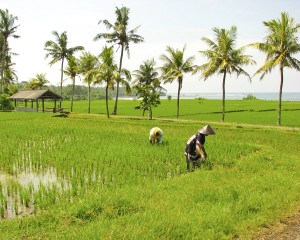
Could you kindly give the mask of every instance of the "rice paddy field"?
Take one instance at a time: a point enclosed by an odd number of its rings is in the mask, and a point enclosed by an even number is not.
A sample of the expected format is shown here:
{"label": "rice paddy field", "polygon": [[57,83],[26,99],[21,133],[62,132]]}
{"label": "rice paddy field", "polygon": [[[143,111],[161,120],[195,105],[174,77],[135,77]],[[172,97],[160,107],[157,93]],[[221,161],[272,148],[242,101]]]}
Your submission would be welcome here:
{"label": "rice paddy field", "polygon": [[[93,101],[91,114],[87,114],[87,102],[74,102],[74,113],[63,115],[48,113],[0,112],[1,139],[0,160],[0,239],[251,239],[258,234],[260,230],[295,213],[300,207],[300,129],[300,102],[282,102],[282,127],[277,127],[277,102],[257,100],[253,101],[226,101],[225,123],[221,123],[221,101],[209,99],[200,104],[195,100],[182,100],[179,120],[175,119],[176,107],[175,100],[166,100],[152,113],[155,119],[150,121],[146,117],[140,117],[142,112],[134,109],[138,101],[120,101],[118,111],[119,115],[105,118],[105,101]],[[186,172],[184,149],[186,141],[204,125],[210,124],[217,134],[213,136],[208,136],[205,144],[208,157],[205,163],[193,172]],[[149,130],[157,125],[164,131],[164,143],[159,145],[151,145],[148,141]],[[64,102],[63,107],[67,109],[69,102]],[[110,110],[113,105],[113,100],[110,104]]]}
{"label": "rice paddy field", "polygon": [[[271,125],[277,125],[278,101],[258,100],[227,100],[225,103],[225,122],[254,124]],[[221,122],[222,104],[221,100],[204,100],[202,104],[196,99],[180,99],[180,115],[179,119],[184,119],[206,121],[214,121]],[[282,125],[285,126],[300,127],[300,101],[282,101]],[[161,100],[161,105],[153,109],[153,118],[176,118],[176,99],[169,100]],[[135,106],[139,105],[139,100],[120,100],[118,106],[118,115],[142,117],[142,111],[134,109]],[[98,114],[105,114],[105,100],[98,101],[91,101],[91,113]],[[87,113],[88,107],[88,101],[76,101],[74,104],[74,112]],[[63,102],[63,107],[70,110],[70,102]],[[112,99],[109,103],[109,108],[111,112],[115,103]],[[144,116],[147,117],[147,112]]]}

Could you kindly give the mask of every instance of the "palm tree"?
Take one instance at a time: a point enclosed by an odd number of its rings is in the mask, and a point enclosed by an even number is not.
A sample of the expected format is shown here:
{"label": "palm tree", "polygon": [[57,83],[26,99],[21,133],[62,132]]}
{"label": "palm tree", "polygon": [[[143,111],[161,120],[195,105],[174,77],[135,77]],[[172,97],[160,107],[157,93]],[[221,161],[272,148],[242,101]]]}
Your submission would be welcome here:
{"label": "palm tree", "polygon": [[237,29],[234,25],[228,30],[216,28],[212,28],[215,35],[215,42],[205,37],[201,39],[209,46],[209,50],[198,51],[208,59],[208,62],[202,65],[195,67],[193,74],[198,73],[196,72],[201,71],[201,76],[205,80],[215,74],[215,73],[223,75],[222,88],[223,95],[222,96],[222,122],[224,122],[225,114],[225,82],[227,74],[236,73],[238,77],[241,73],[245,75],[251,80],[250,76],[241,66],[255,63],[251,58],[251,56],[243,54],[246,47],[241,47],[235,50],[236,44],[237,33]]}
{"label": "palm tree", "polygon": [[150,59],[152,60],[148,60],[144,61],[142,65],[140,65],[139,70],[135,70],[133,75],[135,76],[135,80],[132,83],[132,85],[136,85],[146,83],[147,85],[151,85],[155,88],[160,87],[160,81],[157,70],[155,68],[155,63],[154,59]]}
{"label": "palm tree", "polygon": [[[123,56],[124,50],[128,53],[128,58],[130,57],[129,48],[129,42],[138,43],[143,42],[144,38],[136,34],[137,30],[138,30],[139,26],[131,30],[127,31],[129,20],[129,8],[124,7],[120,8],[116,7],[115,13],[117,18],[116,22],[113,24],[106,20],[100,20],[98,24],[102,23],[106,26],[107,30],[113,29],[111,33],[100,33],[95,36],[94,41],[102,38],[106,39],[107,43],[118,44],[121,49],[121,52],[119,64],[119,72],[121,71],[122,67]],[[117,115],[117,110],[119,90],[119,86],[120,82],[117,81],[116,98],[114,107],[113,114]]]}
{"label": "palm tree", "polygon": [[75,79],[76,77],[79,73],[79,62],[74,56],[70,56],[68,63],[68,65],[65,70],[64,73],[71,78],[72,82],[72,89],[71,106],[70,111],[72,112],[73,110],[74,93],[75,91]]}
{"label": "palm tree", "polygon": [[36,90],[37,89],[43,89],[45,88],[45,84],[49,83],[49,82],[46,78],[46,73],[39,73],[41,74],[36,74],[36,76],[35,77],[30,79],[28,83],[26,84],[25,88]]}
{"label": "palm tree", "polygon": [[122,78],[123,73],[124,74],[126,78],[130,80],[131,76],[129,71],[125,69],[121,69],[121,71],[118,70],[118,68],[117,64],[115,64],[114,58],[113,47],[109,47],[105,46],[103,50],[99,56],[99,63],[96,68],[88,72],[88,75],[92,75],[96,80],[95,80],[94,84],[100,84],[104,82],[106,84],[105,88],[106,110],[107,116],[109,119],[108,98],[108,90],[110,89],[114,89],[114,86],[115,82],[119,82],[126,86],[126,90],[130,92],[130,87],[128,83],[125,79]]}
{"label": "palm tree", "polygon": [[0,33],[2,46],[1,47],[2,51],[1,56],[2,56],[1,63],[1,72],[0,91],[0,95],[3,91],[4,79],[4,73],[7,68],[7,65],[5,61],[8,55],[8,48],[9,50],[8,43],[8,38],[11,37],[15,38],[19,38],[19,36],[15,34],[19,25],[15,25],[15,21],[19,19],[8,12],[7,8],[5,11],[0,9]]}
{"label": "palm tree", "polygon": [[[51,67],[55,62],[61,61],[61,76],[60,87],[61,91],[60,94],[62,95],[63,74],[64,64],[65,59],[69,60],[72,55],[76,52],[80,50],[84,50],[84,47],[80,46],[76,46],[74,47],[68,48],[68,43],[67,32],[65,31],[61,34],[60,35],[57,31],[53,31],[52,33],[55,37],[55,41],[50,40],[46,42],[44,48],[47,52],[47,53],[44,58],[48,58],[50,55],[53,59],[49,63]],[[60,102],[60,108],[61,106],[61,100]]]}
{"label": "palm tree", "polygon": [[84,52],[82,56],[80,56],[79,63],[79,73],[83,75],[84,76],[83,81],[87,83],[88,85],[88,113],[90,113],[90,99],[91,85],[94,81],[94,77],[93,74],[89,74],[89,72],[96,68],[98,61],[97,57],[92,54],[89,52]]}
{"label": "palm tree", "polygon": [[152,107],[156,107],[160,103],[159,96],[159,91],[164,90],[160,85],[161,83],[159,77],[159,75],[155,67],[155,63],[154,59],[150,59],[152,60],[148,60],[144,61],[142,65],[140,65],[139,70],[135,70],[133,76],[134,74],[135,79],[132,83],[133,87],[137,92],[138,96],[143,98],[142,103],[141,101],[140,106],[136,107],[138,109],[143,109],[143,117],[145,111],[148,110],[148,116],[151,121],[152,117]]}
{"label": "palm tree", "polygon": [[[17,55],[17,54],[9,52],[8,53],[5,60],[5,65],[3,83],[3,92],[4,92],[8,91],[9,85],[16,83],[18,81],[18,77],[14,68],[14,66],[17,64],[13,63],[12,64],[11,57],[13,55]],[[8,87],[5,87],[6,86]]]}
{"label": "palm tree", "polygon": [[296,34],[300,28],[300,24],[295,24],[294,18],[290,18],[287,13],[283,12],[281,14],[281,19],[274,20],[263,22],[266,27],[267,27],[268,33],[265,38],[265,42],[255,43],[251,45],[263,52],[266,53],[265,63],[258,69],[254,75],[261,74],[260,79],[263,79],[265,75],[273,70],[278,65],[280,72],[280,88],[279,93],[278,116],[277,123],[279,127],[281,124],[281,109],[282,91],[284,78],[283,75],[283,70],[285,67],[297,69],[299,72],[300,68],[300,61],[292,56],[300,52],[300,46],[298,42],[298,38]]}
{"label": "palm tree", "polygon": [[188,57],[185,61],[184,59],[184,55],[186,47],[187,46],[184,46],[182,51],[178,50],[179,49],[174,49],[167,45],[166,50],[169,55],[161,55],[159,59],[163,62],[163,66],[161,67],[162,73],[162,78],[164,79],[164,83],[171,83],[176,79],[178,82],[177,104],[177,119],[179,116],[179,110],[180,92],[182,88],[183,81],[183,77],[185,73],[189,73],[193,71],[193,63],[195,59],[195,57],[194,56]]}

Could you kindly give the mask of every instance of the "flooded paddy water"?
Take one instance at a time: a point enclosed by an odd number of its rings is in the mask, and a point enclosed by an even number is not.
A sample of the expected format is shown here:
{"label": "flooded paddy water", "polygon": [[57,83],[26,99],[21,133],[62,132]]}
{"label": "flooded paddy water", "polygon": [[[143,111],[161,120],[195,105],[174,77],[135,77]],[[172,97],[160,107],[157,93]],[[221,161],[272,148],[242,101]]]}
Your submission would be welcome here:
{"label": "flooded paddy water", "polygon": [[8,219],[26,216],[34,214],[45,207],[59,202],[64,199],[68,202],[72,202],[74,197],[94,186],[101,187],[111,182],[113,178],[109,178],[100,174],[96,174],[100,170],[91,166],[86,166],[78,167],[63,161],[59,162],[55,160],[49,161],[46,156],[53,147],[51,141],[31,141],[30,143],[22,144],[13,152],[13,163],[5,166],[0,169],[0,220]]}
{"label": "flooded paddy water", "polygon": [[[56,168],[48,168],[44,170],[38,172],[34,171],[30,167],[23,171],[19,171],[20,169],[17,163],[14,167],[14,174],[9,174],[5,172],[1,171],[0,172],[0,219],[4,219],[15,218],[19,216],[29,215],[35,213],[35,193],[37,193],[40,187],[49,188],[55,187],[62,190],[62,186],[61,181],[57,177]],[[62,185],[67,186],[67,183]]]}

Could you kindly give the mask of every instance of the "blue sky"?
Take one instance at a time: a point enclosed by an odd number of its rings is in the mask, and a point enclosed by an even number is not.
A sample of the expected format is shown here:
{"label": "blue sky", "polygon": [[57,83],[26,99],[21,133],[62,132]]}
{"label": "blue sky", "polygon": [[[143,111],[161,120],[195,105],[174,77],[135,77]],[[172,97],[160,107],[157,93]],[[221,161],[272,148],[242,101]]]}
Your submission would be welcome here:
{"label": "blue sky", "polygon": [[[262,41],[266,33],[263,21],[279,18],[281,12],[285,11],[295,19],[296,23],[300,23],[300,0],[253,0],[249,1],[233,0],[184,0],[84,0],[28,0],[24,1],[18,0],[0,0],[1,9],[8,9],[10,13],[18,17],[16,24],[20,24],[17,34],[21,35],[19,39],[8,39],[13,52],[20,54],[12,59],[16,64],[16,70],[20,81],[27,81],[38,73],[46,73],[46,77],[53,85],[58,85],[60,80],[60,64],[58,63],[50,67],[50,59],[45,59],[44,43],[48,40],[55,40],[51,32],[54,30],[60,32],[67,31],[69,47],[80,45],[95,55],[100,53],[105,41],[92,41],[97,33],[108,31],[102,25],[98,25],[99,20],[106,19],[113,23],[115,19],[115,8],[123,6],[130,8],[130,18],[129,29],[139,26],[138,34],[144,37],[145,43],[130,45],[130,60],[125,55],[123,67],[135,71],[144,60],[154,58],[159,66],[159,56],[165,53],[166,46],[181,49],[186,45],[186,57],[194,55],[196,59],[195,63],[199,65],[207,61],[197,52],[208,48],[201,40],[202,36],[213,39],[212,28],[215,27],[228,29],[233,25],[237,26],[238,34],[237,43],[238,47],[255,42]],[[226,83],[226,92],[243,92],[247,93],[260,92],[279,92],[279,70],[275,69],[261,81],[255,76],[250,84],[248,79],[242,76],[237,79],[235,75],[227,78]],[[182,93],[222,92],[222,76],[215,75],[205,81],[197,76],[184,75]],[[290,69],[285,69],[283,92],[300,92],[300,73]],[[245,68],[251,76],[263,64],[265,55],[254,49],[248,49],[246,53],[253,56],[258,65],[246,67]],[[177,92],[177,82],[163,86],[171,93]],[[119,60],[120,51],[115,54],[116,60]],[[64,84],[68,84],[72,82],[67,79]],[[77,83],[81,84],[78,78]]]}

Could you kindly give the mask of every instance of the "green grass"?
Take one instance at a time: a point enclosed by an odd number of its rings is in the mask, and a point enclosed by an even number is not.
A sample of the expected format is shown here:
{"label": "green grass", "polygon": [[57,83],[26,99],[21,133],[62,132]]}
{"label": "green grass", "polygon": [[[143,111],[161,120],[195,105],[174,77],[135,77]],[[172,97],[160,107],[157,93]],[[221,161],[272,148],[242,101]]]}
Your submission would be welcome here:
{"label": "green grass", "polygon": [[[277,125],[278,107],[278,101],[254,100],[227,100],[225,104],[225,122],[270,125]],[[197,99],[182,99],[180,102],[180,119],[185,119],[205,121],[215,121],[220,122],[222,114],[222,100],[205,100],[203,103],[199,103]],[[300,127],[300,106],[300,101],[282,101],[282,126]],[[171,100],[161,100],[161,105],[153,109],[153,118],[176,118],[176,99]],[[118,109],[118,115],[129,116],[142,116],[142,111],[133,109],[138,104],[139,100],[119,100]],[[91,101],[91,113],[96,114],[105,114],[105,100],[99,101]],[[87,101],[76,101],[74,104],[74,112],[87,113]],[[115,101],[110,100],[109,103],[109,108],[111,112]],[[71,102],[63,102],[64,107],[69,108]],[[144,116],[147,117],[147,112]]]}
{"label": "green grass", "polygon": [[[256,100],[226,100],[225,105],[225,122],[255,124],[270,125],[277,126],[278,108],[278,101]],[[222,114],[222,100],[205,100],[201,103],[195,99],[180,99],[180,119],[184,119],[206,121],[213,121],[220,122]],[[282,126],[300,127],[300,121],[297,120],[300,118],[300,101],[282,101]],[[153,109],[153,118],[176,118],[176,99],[171,100],[161,100],[161,104],[156,108]],[[134,108],[139,104],[139,100],[119,100],[118,109],[118,115],[129,116],[135,116],[142,117],[142,111]],[[103,100],[95,100],[91,102],[91,114],[106,114],[105,101]],[[88,113],[88,101],[75,101],[74,103],[73,112],[82,113]],[[64,101],[62,105],[66,110],[70,110],[70,101]],[[110,99],[109,104],[110,113],[114,106],[114,101]],[[45,107],[53,107],[53,102],[45,102]],[[147,118],[147,111],[145,114],[145,118]]]}
{"label": "green grass", "polygon": [[[269,124],[263,117],[250,118],[251,114],[262,114],[277,119],[277,111],[265,111],[274,107],[276,102],[259,101],[255,104],[242,101],[228,101],[228,109],[236,112],[227,113],[225,119],[230,122],[231,114],[236,114],[231,121],[239,124],[216,123],[221,119],[220,109],[220,101],[206,101],[202,104],[197,104],[201,110],[195,108],[192,100],[182,101],[182,118],[188,118],[193,121],[183,120],[177,121],[173,119],[176,108],[171,109],[175,101],[163,102],[153,116],[171,119],[149,121],[145,119],[118,116],[107,119],[105,115],[76,113],[64,118],[45,113],[0,113],[1,132],[0,170],[15,176],[25,171],[30,171],[40,174],[50,168],[56,170],[57,177],[66,188],[62,192],[60,186],[41,186],[34,194],[36,215],[9,220],[0,220],[1,239],[180,239],[230,239],[238,237],[242,239],[250,239],[259,229],[291,214],[300,205],[300,160],[299,153],[300,135],[298,129],[241,125],[244,123]],[[206,148],[209,156],[206,163],[199,169],[191,173],[186,173],[184,151],[185,144],[189,137],[208,122],[218,134],[207,137]],[[148,144],[148,134],[152,126],[160,126],[164,132],[165,144],[156,146]],[[297,109],[283,112],[286,121],[290,121],[290,126],[299,126],[292,116],[298,114],[297,105],[291,102],[283,106],[288,109]],[[119,111],[120,115],[140,115],[141,112],[134,110],[128,113],[124,110],[134,106],[133,101],[120,101]],[[18,184],[8,185],[13,195],[22,190]],[[207,112],[201,121],[197,121],[201,111]],[[254,111],[236,111],[253,108]],[[190,109],[191,115],[187,115],[186,109]],[[24,195],[28,194],[23,186]]]}

